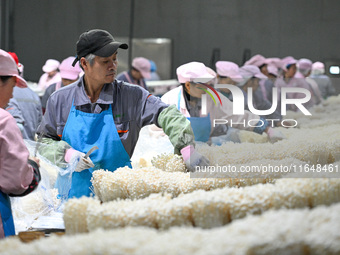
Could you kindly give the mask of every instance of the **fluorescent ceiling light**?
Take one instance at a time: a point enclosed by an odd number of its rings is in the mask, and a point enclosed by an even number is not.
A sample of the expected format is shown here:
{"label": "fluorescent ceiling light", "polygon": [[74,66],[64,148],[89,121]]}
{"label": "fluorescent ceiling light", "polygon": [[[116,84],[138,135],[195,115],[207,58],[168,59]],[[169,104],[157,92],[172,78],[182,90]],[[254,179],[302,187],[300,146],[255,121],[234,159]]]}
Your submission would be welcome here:
{"label": "fluorescent ceiling light", "polygon": [[330,66],[329,70],[330,74],[331,74],[335,75],[340,74],[340,67],[338,66]]}

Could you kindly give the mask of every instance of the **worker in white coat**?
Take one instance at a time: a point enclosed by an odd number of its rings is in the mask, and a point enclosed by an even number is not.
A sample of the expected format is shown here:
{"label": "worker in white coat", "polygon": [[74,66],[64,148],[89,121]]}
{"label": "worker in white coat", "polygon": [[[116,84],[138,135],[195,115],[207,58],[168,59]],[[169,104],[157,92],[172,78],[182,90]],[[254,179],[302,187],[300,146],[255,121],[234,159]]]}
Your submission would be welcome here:
{"label": "worker in white coat", "polygon": [[[233,115],[233,103],[227,98],[220,93],[213,90],[220,101],[219,103],[215,104],[214,99],[207,95],[206,109],[208,114],[202,114],[201,96],[206,93],[207,89],[211,89],[208,83],[216,78],[208,72],[206,67],[203,63],[195,62],[191,62],[177,67],[177,78],[181,85],[163,95],[162,101],[171,105],[175,105],[182,114],[190,120],[196,141],[208,142],[210,138],[215,137],[225,138],[225,141],[232,140],[234,135],[227,133],[230,127],[244,130],[253,131],[260,134],[266,132],[273,143],[284,138],[282,133],[270,127],[268,122],[264,119],[260,119],[260,117],[248,111],[244,111],[244,115]],[[226,125],[213,125],[216,119],[228,121]],[[251,126],[246,123],[252,122]],[[221,139],[216,140],[221,141]]]}
{"label": "worker in white coat", "polygon": [[[289,56],[282,59],[283,77],[276,78],[275,85],[278,89],[280,94],[280,92],[281,88],[286,87],[291,87],[307,89],[307,90],[311,91],[312,96],[310,100],[307,102],[302,104],[304,107],[308,109],[315,105],[314,97],[309,85],[306,81],[305,79],[297,78],[295,76],[297,69],[297,60],[290,56]],[[293,93],[289,93],[287,94],[287,98],[292,99],[298,99],[303,98],[306,96],[302,93],[295,92]],[[298,111],[297,110],[299,109],[294,105],[289,105],[286,110]]]}
{"label": "worker in white coat", "polygon": [[[227,84],[236,85],[242,81],[243,79],[239,72],[239,67],[236,63],[228,61],[217,61],[215,64],[217,76],[217,83],[220,84]],[[233,101],[233,95],[229,89],[225,88],[219,88],[217,90],[230,100]],[[245,110],[247,106],[246,100],[245,101]]]}
{"label": "worker in white coat", "polygon": [[317,82],[322,98],[325,99],[330,96],[332,96],[336,94],[336,92],[331,80],[325,73],[325,65],[321,62],[318,61],[312,64],[312,69],[310,78]]}
{"label": "worker in white coat", "polygon": [[[268,80],[268,77],[263,74],[257,66],[253,65],[245,65],[239,68],[240,73],[245,80],[241,83],[239,85],[245,93],[246,99],[248,98],[249,88],[251,88],[252,94],[252,105],[255,109],[260,110],[269,110],[272,106],[272,102],[269,101],[260,86],[261,82]],[[264,116],[260,116],[268,119],[274,119],[275,126],[279,126],[281,122],[282,118],[280,111],[280,103],[278,102],[275,110],[271,114]],[[278,94],[278,101],[280,98]],[[269,92],[273,93],[272,90]]]}
{"label": "worker in white coat", "polygon": [[61,81],[61,79],[59,71],[59,67],[60,63],[58,60],[52,59],[48,59],[42,68],[42,69],[44,73],[39,79],[38,86],[41,91],[45,91],[49,86],[53,84]]}
{"label": "worker in white coat", "polygon": [[[269,78],[272,77],[268,69],[269,65],[277,60],[273,58],[267,60],[266,58],[261,55],[258,54],[254,56],[243,65],[246,66],[255,66],[259,68],[260,72],[264,75]],[[274,83],[272,79],[266,79],[264,78],[259,80],[259,88],[263,96],[264,100],[268,100],[271,104],[272,102],[272,92],[274,87],[275,87]]]}
{"label": "worker in white coat", "polygon": [[313,79],[309,77],[311,73],[312,67],[313,62],[311,60],[304,58],[303,58],[299,60],[297,64],[298,70],[296,73],[294,77],[300,79],[305,79],[308,84],[309,84],[311,93],[312,93],[315,104],[319,104],[322,102],[322,98],[321,93],[319,89],[318,84]]}

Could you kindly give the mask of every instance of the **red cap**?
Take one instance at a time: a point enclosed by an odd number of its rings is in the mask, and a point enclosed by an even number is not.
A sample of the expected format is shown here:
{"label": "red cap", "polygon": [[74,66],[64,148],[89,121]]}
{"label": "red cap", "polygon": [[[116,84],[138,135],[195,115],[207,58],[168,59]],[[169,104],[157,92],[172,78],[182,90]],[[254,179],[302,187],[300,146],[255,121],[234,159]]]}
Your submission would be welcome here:
{"label": "red cap", "polygon": [[17,65],[19,64],[18,55],[17,57],[16,53],[12,52],[8,52],[12,57],[15,61]]}
{"label": "red cap", "polygon": [[19,87],[23,88],[27,87],[27,84],[25,80],[21,77],[20,76],[18,71],[18,67],[15,62],[12,56],[5,51],[0,49],[0,76],[14,76],[17,78],[16,81],[16,85]]}

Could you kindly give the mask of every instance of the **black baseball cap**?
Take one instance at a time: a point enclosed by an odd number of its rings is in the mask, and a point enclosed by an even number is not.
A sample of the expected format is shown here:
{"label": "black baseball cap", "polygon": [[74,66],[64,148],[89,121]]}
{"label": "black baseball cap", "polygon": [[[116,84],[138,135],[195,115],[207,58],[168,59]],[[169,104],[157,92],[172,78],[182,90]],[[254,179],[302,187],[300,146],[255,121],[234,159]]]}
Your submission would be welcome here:
{"label": "black baseball cap", "polygon": [[116,52],[120,48],[124,49],[128,49],[128,44],[124,43],[117,42],[110,33],[104,30],[98,29],[94,29],[85,32],[80,35],[79,39],[76,44],[77,50],[77,54],[76,58],[72,64],[73,67],[82,57],[92,53],[97,56],[106,57],[110,56]]}

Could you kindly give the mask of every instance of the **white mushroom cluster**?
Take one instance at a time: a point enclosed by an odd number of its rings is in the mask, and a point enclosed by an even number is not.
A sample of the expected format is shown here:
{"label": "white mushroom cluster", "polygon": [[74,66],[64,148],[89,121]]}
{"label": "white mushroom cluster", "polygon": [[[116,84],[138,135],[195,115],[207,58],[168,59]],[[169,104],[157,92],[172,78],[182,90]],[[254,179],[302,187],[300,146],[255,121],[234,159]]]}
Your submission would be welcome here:
{"label": "white mushroom cluster", "polygon": [[182,157],[178,155],[169,153],[162,153],[151,160],[152,165],[157,168],[167,172],[187,172],[187,170]]}
{"label": "white mushroom cluster", "polygon": [[[340,254],[340,145],[339,118],[340,104],[340,96],[327,98],[322,104],[310,109],[312,116],[306,116],[298,112],[289,112],[285,119],[296,119],[298,124],[297,128],[278,128],[288,138],[273,144],[269,143],[266,134],[261,135],[246,131],[240,131],[241,144],[226,143],[221,146],[196,145],[196,149],[210,160],[211,168],[193,173],[187,173],[181,157],[170,153],[170,146],[156,154],[162,153],[151,160],[153,151],[141,155],[136,168],[121,168],[113,172],[98,170],[93,173],[92,183],[96,197],[75,199],[71,199],[65,204],[63,217],[67,236],[46,238],[27,244],[20,243],[17,239],[11,238],[0,241],[0,254],[183,254]],[[233,166],[238,170],[248,167],[249,171],[223,172],[216,172],[218,166],[222,167]],[[264,166],[280,167],[285,166],[290,171],[263,172]],[[26,206],[26,211],[42,210],[42,204],[34,200],[37,208]],[[143,143],[149,147],[156,148],[156,141],[151,145]],[[44,199],[40,196],[33,199]],[[14,215],[21,212],[15,210]]]}
{"label": "white mushroom cluster", "polygon": [[[174,172],[164,171],[154,167],[149,167],[136,169],[132,169],[127,167],[122,167],[113,172],[102,170],[93,171],[93,176],[91,180],[94,192],[102,202],[111,201],[117,199],[137,199],[144,198],[154,193],[165,193],[170,194],[173,198],[183,193],[186,194],[198,190],[211,190],[226,187],[240,187],[263,183],[274,182],[276,178],[282,177],[282,173],[232,173],[228,175],[225,174],[206,172],[197,173],[197,177],[194,173]],[[261,164],[267,163],[273,165],[282,165],[284,162],[267,160],[266,162],[261,161]],[[293,159],[289,159],[288,162],[298,164],[300,161]]]}
{"label": "white mushroom cluster", "polygon": [[309,128],[323,127],[336,124],[339,125],[340,123],[340,118],[339,114],[340,108],[340,95],[336,96],[332,96],[323,101],[322,104],[316,105],[309,110],[312,115],[306,117],[302,112],[298,111],[298,112],[287,111],[286,119],[293,119],[297,120],[298,127],[303,128]]}
{"label": "white mushroom cluster", "polygon": [[58,197],[58,189],[47,189],[43,187],[42,183],[40,183],[37,189],[31,193],[23,197],[11,197],[11,205],[12,211],[15,227],[16,233],[21,231],[25,231],[31,227],[35,220],[42,216],[48,216],[52,214],[58,210],[60,205],[61,201]]}
{"label": "white mushroom cluster", "polygon": [[332,125],[325,127],[321,127],[310,129],[286,129],[280,128],[287,137],[287,139],[272,144],[268,143],[261,143],[257,144],[253,143],[226,143],[221,146],[210,146],[205,144],[196,147],[199,152],[207,157],[212,165],[243,164],[258,160],[264,160],[268,159],[273,160],[282,160],[288,158],[294,158],[305,162],[309,164],[319,164],[323,165],[333,163],[340,160],[340,138],[339,125]]}
{"label": "white mushroom cluster", "polygon": [[311,210],[307,209],[269,211],[261,215],[249,216],[242,220],[238,220],[226,226],[209,230],[189,227],[174,227],[167,231],[160,231],[155,229],[142,227],[130,227],[111,230],[99,229],[90,233],[80,234],[72,236],[53,236],[35,241],[25,245],[15,238],[10,238],[0,241],[0,255],[19,254],[33,255],[38,254],[45,254],[56,255],[61,253],[73,255],[102,254],[172,254],[252,254],[340,254],[340,248],[340,203],[328,207],[320,206]]}
{"label": "white mushroom cluster", "polygon": [[87,219],[86,221],[87,215],[87,209],[90,207],[97,207],[101,204],[100,203],[97,199],[94,199],[86,197],[82,197],[78,199],[73,199],[69,200],[72,201],[72,206],[68,206],[64,207],[63,214],[64,212],[63,217],[65,223],[66,221],[71,230],[72,228],[72,232],[77,233],[87,232]]}
{"label": "white mushroom cluster", "polygon": [[26,215],[32,215],[32,217],[38,217],[36,216],[47,214],[49,211],[57,209],[60,204],[60,199],[57,198],[58,193],[58,189],[50,189],[46,190],[38,189],[33,192],[23,197],[11,198],[12,204],[12,209],[16,218],[26,217]]}
{"label": "white mushroom cluster", "polygon": [[[133,200],[118,200],[100,204],[98,199],[93,198],[71,199],[65,204],[64,217],[66,233],[78,233],[82,230],[93,231],[98,228],[108,229],[131,226],[143,226],[164,229],[175,226],[193,226],[203,228],[219,227],[237,219],[243,218],[250,214],[260,214],[271,209],[292,208],[312,208],[319,205],[329,205],[340,201],[340,178],[285,178],[277,180],[275,184],[260,184],[238,188],[225,188],[209,191],[199,190],[188,194],[184,194],[172,199],[170,195],[153,194],[143,199]],[[77,226],[78,220],[82,226]]]}

